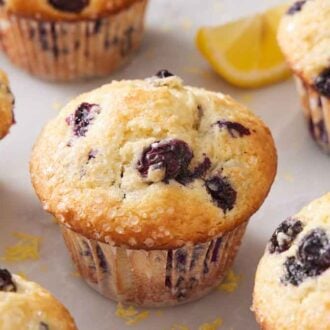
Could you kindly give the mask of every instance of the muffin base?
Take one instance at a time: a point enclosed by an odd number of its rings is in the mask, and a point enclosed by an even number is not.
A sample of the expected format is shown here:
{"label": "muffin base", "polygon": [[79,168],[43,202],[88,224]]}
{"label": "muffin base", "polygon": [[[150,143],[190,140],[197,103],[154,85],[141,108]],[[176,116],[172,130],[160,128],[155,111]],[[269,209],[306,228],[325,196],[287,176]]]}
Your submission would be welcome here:
{"label": "muffin base", "polygon": [[147,0],[140,0],[117,13],[107,17],[91,20],[83,20],[75,22],[37,20],[7,13],[4,9],[0,10],[0,40],[1,48],[13,63],[34,75],[48,80],[65,81],[108,75],[127,61],[132,53],[139,47],[143,33],[144,14]]}
{"label": "muffin base", "polygon": [[248,222],[248,220],[231,231],[223,234],[205,243],[195,244],[187,244],[176,250],[135,250],[124,247],[118,247],[111,244],[107,244],[86,238],[63,225],[61,227],[64,239],[74,262],[79,272],[88,284],[101,294],[110,299],[127,304],[148,307],[172,306],[197,300],[207,294],[221,282],[234,261]]}
{"label": "muffin base", "polygon": [[295,74],[295,79],[297,87],[298,92],[300,96],[305,116],[308,122],[309,129],[312,137],[318,144],[324,152],[330,155],[330,99],[319,94],[312,86],[308,84],[298,76]]}

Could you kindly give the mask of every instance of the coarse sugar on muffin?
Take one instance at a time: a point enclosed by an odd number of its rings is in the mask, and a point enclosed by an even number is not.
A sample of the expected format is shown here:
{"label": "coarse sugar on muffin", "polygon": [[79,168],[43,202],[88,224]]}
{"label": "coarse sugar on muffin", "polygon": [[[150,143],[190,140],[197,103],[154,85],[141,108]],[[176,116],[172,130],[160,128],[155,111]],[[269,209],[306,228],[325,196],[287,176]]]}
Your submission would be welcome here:
{"label": "coarse sugar on muffin", "polygon": [[14,98],[9,87],[9,82],[7,77],[5,73],[1,70],[0,71],[0,139],[2,139],[8,133],[10,128],[14,123],[15,122],[13,110],[14,104]]}
{"label": "coarse sugar on muffin", "polygon": [[312,137],[313,137],[326,153],[330,153],[330,64],[329,60],[330,56],[330,36],[328,32],[330,28],[330,0],[306,0],[293,2],[289,9],[283,18],[279,28],[278,37],[279,43],[288,63],[294,74],[297,84],[298,92],[301,98],[304,111]]}
{"label": "coarse sugar on muffin", "polygon": [[285,220],[276,230],[271,238],[264,255],[259,264],[256,275],[253,302],[253,310],[262,329],[293,330],[330,330],[330,202],[330,192],[322,197],[312,202],[295,215]]}
{"label": "coarse sugar on muffin", "polygon": [[67,81],[108,75],[126,62],[140,45],[143,33],[144,17],[147,0],[32,0],[28,1],[18,0],[6,0],[0,2],[0,17],[2,23],[0,27],[0,44],[3,51],[13,63],[34,75],[50,80]]}
{"label": "coarse sugar on muffin", "polygon": [[[34,147],[30,165],[31,176],[34,187],[45,209],[54,215],[62,225],[65,240],[83,276],[98,286],[99,291],[117,300],[146,305],[173,304],[193,299],[203,292],[218,284],[232,262],[249,218],[260,206],[268,193],[276,172],[276,151],[270,131],[254,114],[228,96],[184,85],[180,78],[163,69],[156,76],[143,80],[117,81],[80,96],[68,104],[43,130]],[[125,276],[124,284],[110,274],[115,266],[116,273]],[[96,263],[97,271],[91,270],[90,263]],[[108,288],[103,282],[112,280]],[[145,283],[151,279],[151,285]]]}
{"label": "coarse sugar on muffin", "polygon": [[1,330],[15,330],[19,329],[40,330],[77,330],[73,319],[65,307],[47,291],[34,282],[28,281],[17,275],[12,275],[8,270],[0,268],[0,326]]}

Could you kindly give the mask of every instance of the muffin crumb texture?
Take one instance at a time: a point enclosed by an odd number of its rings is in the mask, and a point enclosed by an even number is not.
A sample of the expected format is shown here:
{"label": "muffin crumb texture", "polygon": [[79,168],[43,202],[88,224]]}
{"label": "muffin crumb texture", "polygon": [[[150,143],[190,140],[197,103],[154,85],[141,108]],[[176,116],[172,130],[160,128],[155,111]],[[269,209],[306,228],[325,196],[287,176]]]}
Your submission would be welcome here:
{"label": "muffin crumb texture", "polygon": [[0,70],[0,139],[1,139],[8,134],[10,128],[15,122],[14,114],[13,110],[15,102],[15,100],[10,88],[9,83],[7,76],[4,72]]}
{"label": "muffin crumb texture", "polygon": [[80,96],[71,102],[46,126],[35,145],[31,162],[31,173],[33,184],[46,210],[53,214],[63,224],[88,238],[118,245],[122,244],[134,248],[158,249],[179,247],[188,242],[196,243],[204,242],[232,229],[244,222],[258,209],[268,192],[276,171],[276,153],[270,132],[260,120],[244,107],[225,95],[183,85],[182,80],[163,69],[153,77],[143,80],[113,82],[89,93]]}
{"label": "muffin crumb texture", "polygon": [[330,93],[330,84],[328,72],[330,68],[329,58],[330,54],[330,36],[328,32],[330,28],[330,2],[327,0],[309,0],[305,1],[297,1],[292,4],[287,13],[280,24],[278,37],[280,45],[292,69],[298,75],[308,84],[312,85],[323,95],[329,97]]}
{"label": "muffin crumb texture", "polygon": [[253,309],[256,314],[257,319],[263,329],[310,329],[325,330],[330,328],[330,298],[329,294],[330,286],[330,192],[322,197],[312,202],[293,217],[285,221],[277,228],[272,237],[257,270],[254,292]]}

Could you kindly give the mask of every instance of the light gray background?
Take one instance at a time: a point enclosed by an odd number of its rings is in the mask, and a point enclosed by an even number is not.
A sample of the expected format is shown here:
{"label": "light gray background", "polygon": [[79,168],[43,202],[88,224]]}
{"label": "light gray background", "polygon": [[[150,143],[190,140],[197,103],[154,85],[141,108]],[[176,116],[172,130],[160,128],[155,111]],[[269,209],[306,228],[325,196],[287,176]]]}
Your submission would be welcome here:
{"label": "light gray background", "polygon": [[56,225],[50,221],[50,216],[43,212],[31,188],[28,171],[28,161],[32,145],[45,122],[56,115],[55,103],[63,104],[74,96],[115,79],[130,78],[142,78],[153,75],[159,68],[167,68],[182,77],[187,83],[230,94],[250,106],[270,126],[277,144],[279,156],[279,165],[277,178],[269,197],[258,213],[253,217],[233,269],[244,277],[236,292],[231,294],[216,292],[195,303],[164,310],[162,316],[153,315],[133,329],[170,329],[173,323],[185,324],[196,330],[202,322],[211,321],[220,316],[224,321],[223,329],[258,329],[253,316],[249,309],[255,269],[265,245],[275,226],[286,217],[295,212],[306,203],[329,190],[329,158],[321,153],[309,137],[300,109],[292,79],[274,86],[252,91],[239,90],[228,85],[210,71],[207,64],[195,48],[193,39],[197,26],[215,24],[264,9],[281,1],[241,0],[214,1],[188,0],[151,0],[147,16],[146,33],[142,49],[130,64],[123,70],[107,78],[84,83],[66,84],[47,83],[31,77],[12,66],[4,57],[0,57],[0,66],[8,72],[17,103],[16,108],[17,123],[8,137],[0,143],[0,256],[6,247],[16,241],[11,235],[14,230],[43,236],[40,261],[11,264],[0,262],[13,271],[24,271],[29,278],[39,282],[54,293],[72,312],[81,330],[129,329],[114,313],[116,304],[103,298],[85,285],[81,279],[72,276],[73,268]]}

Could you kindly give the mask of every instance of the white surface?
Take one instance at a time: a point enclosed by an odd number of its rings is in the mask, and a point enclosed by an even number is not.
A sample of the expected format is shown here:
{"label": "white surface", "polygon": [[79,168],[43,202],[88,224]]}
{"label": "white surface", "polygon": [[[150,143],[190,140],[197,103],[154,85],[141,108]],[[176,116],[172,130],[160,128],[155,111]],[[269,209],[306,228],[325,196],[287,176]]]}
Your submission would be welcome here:
{"label": "white surface", "polygon": [[116,303],[108,301],[86,286],[82,280],[72,275],[74,270],[56,225],[50,221],[50,216],[42,210],[30,184],[28,169],[28,161],[32,145],[45,122],[56,115],[53,102],[64,103],[72,97],[114,79],[131,78],[142,78],[153,75],[159,68],[167,68],[182,77],[187,83],[230,94],[250,106],[270,126],[277,144],[279,156],[279,165],[277,179],[269,196],[264,205],[251,221],[234,268],[243,278],[236,292],[230,293],[215,292],[200,301],[183,306],[164,310],[162,316],[153,315],[133,329],[170,329],[174,323],[185,324],[196,330],[201,323],[211,321],[220,316],[224,321],[223,329],[257,329],[253,314],[249,311],[255,269],[267,240],[278,223],[295,212],[304,204],[328,191],[330,175],[329,168],[330,158],[322,154],[309,137],[292,81],[253,91],[240,90],[229,86],[212,73],[208,76],[199,73],[194,69],[208,70],[208,66],[194,47],[193,38],[196,27],[229,19],[270,6],[279,1],[241,0],[216,1],[184,0],[152,0],[148,13],[147,31],[142,49],[132,63],[123,70],[106,79],[74,84],[55,84],[44,82],[29,76],[11,65],[5,58],[0,57],[0,65],[8,72],[17,103],[16,110],[17,123],[8,136],[0,144],[0,256],[4,251],[5,247],[15,242],[11,232],[19,231],[42,236],[41,260],[34,262],[24,262],[12,264],[0,263],[15,272],[24,271],[30,279],[37,281],[53,292],[72,312],[81,330],[129,329],[122,320],[114,315]]}

